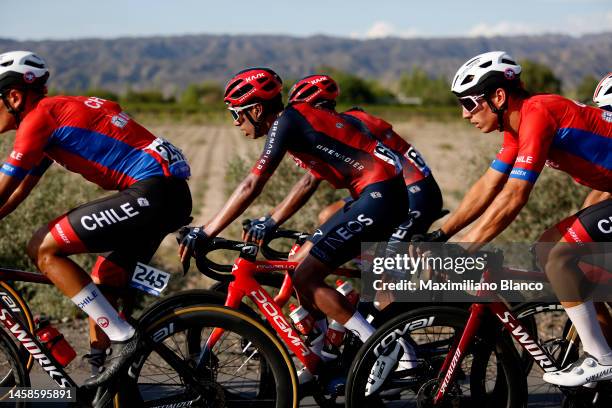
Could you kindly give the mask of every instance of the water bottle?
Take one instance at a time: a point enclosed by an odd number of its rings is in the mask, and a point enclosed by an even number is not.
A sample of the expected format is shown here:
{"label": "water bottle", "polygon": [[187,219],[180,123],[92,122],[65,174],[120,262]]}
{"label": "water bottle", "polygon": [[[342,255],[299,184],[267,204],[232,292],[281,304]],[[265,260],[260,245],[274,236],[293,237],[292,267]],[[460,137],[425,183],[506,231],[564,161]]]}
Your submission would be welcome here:
{"label": "water bottle", "polygon": [[338,322],[333,319],[329,324],[327,331],[325,335],[324,343],[323,347],[322,354],[325,359],[329,360],[337,358],[339,352],[339,348],[342,344],[344,338],[345,330],[346,330],[344,326]]}
{"label": "water bottle", "polygon": [[350,282],[347,281],[345,282],[340,279],[336,280],[336,290],[346,297],[350,304],[354,307],[356,306],[359,300],[359,295],[357,291],[353,287]]}
{"label": "water bottle", "polygon": [[51,353],[58,363],[65,367],[76,357],[76,352],[59,331],[51,325],[48,319],[37,319],[36,323],[37,325],[36,335],[38,339]]}
{"label": "water bottle", "polygon": [[312,331],[315,324],[315,321],[312,315],[302,306],[297,306],[292,303],[289,307],[291,312],[289,316],[293,323],[296,329],[303,335],[308,336]]}

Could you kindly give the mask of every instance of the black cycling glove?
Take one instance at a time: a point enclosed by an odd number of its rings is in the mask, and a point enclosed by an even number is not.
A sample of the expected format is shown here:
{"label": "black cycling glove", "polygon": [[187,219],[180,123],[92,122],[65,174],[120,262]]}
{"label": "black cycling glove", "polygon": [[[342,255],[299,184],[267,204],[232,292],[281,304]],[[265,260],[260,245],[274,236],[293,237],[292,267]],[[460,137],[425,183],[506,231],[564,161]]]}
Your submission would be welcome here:
{"label": "black cycling glove", "polygon": [[272,219],[271,215],[267,215],[258,219],[252,220],[246,232],[246,241],[264,242],[278,229],[276,222]]}
{"label": "black cycling glove", "polygon": [[192,227],[184,226],[179,229],[177,239],[178,243],[186,247],[186,253],[182,264],[184,274],[189,270],[191,256],[197,255],[197,252],[206,246],[209,238],[204,231],[204,227]]}

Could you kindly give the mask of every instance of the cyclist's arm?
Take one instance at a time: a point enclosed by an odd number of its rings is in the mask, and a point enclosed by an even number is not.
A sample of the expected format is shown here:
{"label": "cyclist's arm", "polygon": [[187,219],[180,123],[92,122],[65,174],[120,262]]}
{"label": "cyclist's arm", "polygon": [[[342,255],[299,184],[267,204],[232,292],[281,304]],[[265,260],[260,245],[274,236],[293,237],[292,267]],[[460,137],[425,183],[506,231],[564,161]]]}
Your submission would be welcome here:
{"label": "cyclist's arm", "polygon": [[10,199],[22,182],[19,178],[8,175],[4,173],[0,173],[0,208],[3,209],[8,203],[10,206]]}
{"label": "cyclist's arm", "polygon": [[612,194],[608,192],[600,191],[596,190],[592,190],[587,196],[581,208],[582,209],[586,208],[593,205],[605,200],[610,199],[612,198]]}
{"label": "cyclist's arm", "polygon": [[7,216],[14,211],[29,194],[36,185],[40,179],[40,176],[28,175],[24,180],[19,183],[17,187],[12,193],[8,199],[0,208],[0,220]]}
{"label": "cyclist's arm", "polygon": [[239,184],[223,207],[205,226],[204,232],[210,237],[215,237],[244,212],[248,207],[259,195],[268,180],[272,175],[280,163],[288,148],[288,141],[294,132],[291,121],[288,116],[283,114],[274,123],[269,132],[261,155],[248,176]]}
{"label": "cyclist's arm", "polygon": [[310,173],[306,173],[293,187],[288,196],[272,211],[271,215],[276,224],[280,225],[290,218],[309,200],[320,184],[321,180]]}
{"label": "cyclist's arm", "polygon": [[477,218],[484,213],[485,209],[492,203],[496,196],[502,189],[508,178],[508,175],[489,168],[485,174],[473,185],[463,199],[456,211],[452,213],[450,217],[441,228],[449,238],[470,224]]}
{"label": "cyclist's arm", "polygon": [[270,176],[260,175],[250,173],[237,187],[223,207],[205,226],[205,232],[209,237],[213,237],[217,235],[222,231],[232,222],[242,214],[254,200],[258,197]]}
{"label": "cyclist's arm", "polygon": [[510,178],[505,184],[502,190],[494,198],[491,204],[480,218],[477,223],[461,241],[472,243],[468,249],[471,251],[475,251],[494,238],[506,228],[516,217],[520,211],[527,202],[534,184],[528,181],[515,178]]}

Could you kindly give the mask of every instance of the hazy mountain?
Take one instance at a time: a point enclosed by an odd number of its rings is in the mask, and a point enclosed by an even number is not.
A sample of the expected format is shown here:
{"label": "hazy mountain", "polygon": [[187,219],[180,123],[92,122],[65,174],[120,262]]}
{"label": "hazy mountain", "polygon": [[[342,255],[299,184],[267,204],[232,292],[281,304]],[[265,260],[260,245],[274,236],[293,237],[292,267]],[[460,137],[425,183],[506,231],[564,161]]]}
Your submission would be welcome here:
{"label": "hazy mountain", "polygon": [[406,39],[392,38],[364,40],[318,36],[304,38],[256,35],[250,36],[204,35],[164,37],[38,41],[17,41],[0,38],[0,50],[29,49],[41,54],[52,67],[51,87],[58,89],[75,91],[92,87],[100,87],[122,92],[129,87],[136,89],[160,88],[168,93],[183,89],[187,84],[207,80],[225,82],[232,73],[248,66],[271,66],[284,77],[296,79],[323,65],[331,66],[370,78],[376,78],[388,83],[397,80],[402,73],[418,66],[435,75],[444,75],[450,78],[458,67],[469,57],[485,51],[503,49],[519,59],[526,58],[548,64],[567,88],[574,87],[587,73],[598,77],[612,70],[612,32],[575,37],[559,35],[523,36],[517,37]]}

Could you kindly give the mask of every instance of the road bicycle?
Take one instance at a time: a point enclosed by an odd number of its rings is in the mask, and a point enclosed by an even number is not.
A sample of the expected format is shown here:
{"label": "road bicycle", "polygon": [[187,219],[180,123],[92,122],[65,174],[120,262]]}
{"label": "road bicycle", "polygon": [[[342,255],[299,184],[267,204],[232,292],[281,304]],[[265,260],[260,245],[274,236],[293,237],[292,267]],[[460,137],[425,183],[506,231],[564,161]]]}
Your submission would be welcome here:
{"label": "road bicycle", "polygon": [[[487,291],[478,291],[470,310],[446,306],[433,306],[411,311],[398,316],[381,327],[360,350],[350,371],[347,383],[347,408],[370,404],[376,406],[392,406],[398,402],[386,401],[383,394],[388,389],[401,390],[402,406],[431,407],[463,406],[506,407],[510,408],[526,406],[527,400],[526,366],[523,361],[528,357],[543,371],[554,371],[564,368],[576,359],[578,343],[575,329],[570,325],[561,337],[543,340],[535,336],[523,319],[541,312],[558,311],[559,307],[553,303],[522,305],[512,310],[499,294]],[[375,361],[391,347],[400,337],[412,344],[419,358],[419,373],[409,378],[402,378],[400,373],[391,373],[377,394],[366,396],[366,385]],[[564,397],[566,406],[581,406],[582,401],[601,403],[610,394],[609,383],[600,383],[593,389],[559,389]],[[492,282],[494,278],[525,278],[525,271],[503,267],[503,255],[499,252],[486,252],[488,263],[482,274],[481,282]],[[510,338],[526,352],[520,358]],[[478,303],[479,297],[488,297],[497,300],[491,303]]]}
{"label": "road bicycle", "polygon": [[[189,291],[165,298],[146,309],[137,320],[130,318],[130,322],[142,332],[144,345],[119,375],[94,390],[79,385],[36,337],[30,311],[24,299],[8,282],[17,281],[44,284],[51,283],[39,273],[0,268],[0,283],[5,294],[0,296],[0,355],[0,377],[4,387],[31,387],[28,369],[35,360],[59,387],[72,392],[78,406],[143,406],[147,407],[178,406],[220,407],[229,406],[297,407],[297,379],[290,356],[272,332],[248,309],[237,310],[219,306],[219,293],[207,291]],[[188,354],[187,335],[195,327],[202,331],[223,330],[223,334],[211,349],[207,365],[196,367],[193,355]],[[154,291],[164,290],[157,284],[169,280],[169,274],[139,263],[132,279]],[[241,346],[246,342],[257,352],[256,366],[246,364],[236,367],[235,362],[243,357]],[[0,400],[13,402],[17,406],[26,406],[26,400],[12,400],[10,390],[0,396]],[[257,386],[254,393],[253,381],[265,380],[265,384]]]}

